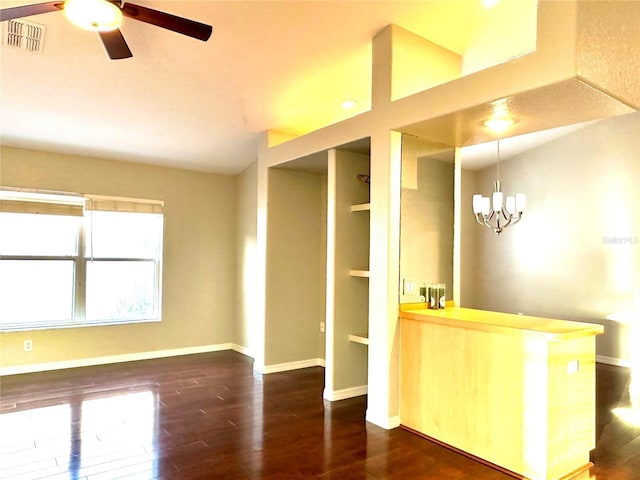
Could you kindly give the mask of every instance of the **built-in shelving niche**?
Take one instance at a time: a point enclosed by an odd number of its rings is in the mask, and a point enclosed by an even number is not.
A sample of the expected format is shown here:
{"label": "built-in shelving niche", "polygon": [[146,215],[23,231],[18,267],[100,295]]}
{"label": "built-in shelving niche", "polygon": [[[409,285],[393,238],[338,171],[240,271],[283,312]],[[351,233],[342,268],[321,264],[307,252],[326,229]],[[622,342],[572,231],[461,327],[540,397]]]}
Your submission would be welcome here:
{"label": "built-in shelving niche", "polygon": [[327,323],[332,322],[331,337],[326,340],[332,344],[327,349],[327,355],[332,355],[332,361],[327,360],[327,365],[333,365],[333,372],[327,372],[326,388],[333,391],[325,392],[325,397],[344,398],[340,391],[366,391],[368,368],[368,334],[369,274],[370,201],[369,184],[362,178],[369,178],[370,156],[337,149],[329,152],[328,167],[328,231],[327,260],[333,263],[328,272],[327,288],[332,289],[333,305],[327,305]]}
{"label": "built-in shelving niche", "polygon": [[[271,175],[270,182],[278,179],[290,185],[302,185],[305,179],[315,185],[324,183],[324,192],[318,199],[318,213],[326,240],[326,248],[317,254],[309,250],[308,255],[319,255],[322,263],[326,260],[326,273],[318,285],[315,280],[302,286],[299,290],[303,293],[313,289],[314,293],[324,290],[325,312],[320,312],[320,318],[312,330],[324,344],[318,350],[325,359],[325,386],[324,397],[329,400],[337,400],[367,393],[368,362],[369,286],[370,192],[367,180],[370,174],[370,140],[366,138],[338,148],[320,152],[279,165],[274,168],[293,170],[291,175]],[[283,220],[279,225],[283,233],[292,225]],[[285,202],[295,197],[288,190],[286,199],[280,196],[280,200]],[[306,313],[308,317],[321,310],[316,308]],[[324,320],[325,334],[321,332],[321,324]],[[307,225],[307,231],[313,230]],[[313,259],[307,259],[311,264]]]}

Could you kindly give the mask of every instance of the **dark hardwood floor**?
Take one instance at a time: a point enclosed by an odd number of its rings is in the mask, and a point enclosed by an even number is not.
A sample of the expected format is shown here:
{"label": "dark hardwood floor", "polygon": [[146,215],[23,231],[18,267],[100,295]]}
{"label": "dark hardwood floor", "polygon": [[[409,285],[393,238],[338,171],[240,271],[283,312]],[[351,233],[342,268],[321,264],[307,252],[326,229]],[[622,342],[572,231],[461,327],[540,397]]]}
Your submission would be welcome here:
{"label": "dark hardwood floor", "polygon": [[[320,479],[380,479],[497,480],[511,477],[400,429],[387,431],[364,422],[365,397],[327,404],[322,401],[323,369],[314,368],[262,376],[253,374],[251,360],[232,351],[0,378],[0,479],[21,480],[183,479],[272,479],[277,480]],[[640,421],[636,427],[622,419],[629,411],[628,370],[599,364],[597,372],[597,447],[592,456],[597,465],[580,479],[640,480]]]}

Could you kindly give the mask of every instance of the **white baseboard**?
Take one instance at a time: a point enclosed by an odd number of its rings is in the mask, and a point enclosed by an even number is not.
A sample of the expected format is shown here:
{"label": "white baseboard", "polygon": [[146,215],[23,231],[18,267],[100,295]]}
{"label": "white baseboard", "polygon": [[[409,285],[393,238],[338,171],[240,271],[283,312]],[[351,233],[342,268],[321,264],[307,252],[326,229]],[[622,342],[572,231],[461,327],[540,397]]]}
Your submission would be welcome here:
{"label": "white baseboard", "polygon": [[233,343],[231,345],[231,349],[246,356],[251,358],[255,358],[253,354],[249,348]]}
{"label": "white baseboard", "polygon": [[371,415],[369,410],[367,410],[365,418],[367,422],[371,423],[380,427],[384,429],[388,430],[396,428],[400,426],[400,420],[399,416],[387,417],[373,418],[373,415]]}
{"label": "white baseboard", "polygon": [[324,366],[324,359],[316,358],[312,359],[291,362],[269,365],[260,365],[256,362],[254,365],[254,371],[261,374],[268,374],[281,372],[312,367]]}
{"label": "white baseboard", "polygon": [[108,364],[152,359],[184,355],[213,352],[216,351],[229,350],[234,347],[231,343],[208,345],[173,349],[134,353],[72,360],[5,367],[0,367],[0,376],[21,374],[64,369]]}
{"label": "white baseboard", "polygon": [[627,360],[614,357],[610,357],[601,355],[596,355],[596,362],[610,365],[631,368],[631,362]]}
{"label": "white baseboard", "polygon": [[367,385],[363,385],[339,390],[335,390],[331,391],[325,388],[323,394],[323,399],[330,401],[337,401],[364,395],[368,394],[368,389]]}

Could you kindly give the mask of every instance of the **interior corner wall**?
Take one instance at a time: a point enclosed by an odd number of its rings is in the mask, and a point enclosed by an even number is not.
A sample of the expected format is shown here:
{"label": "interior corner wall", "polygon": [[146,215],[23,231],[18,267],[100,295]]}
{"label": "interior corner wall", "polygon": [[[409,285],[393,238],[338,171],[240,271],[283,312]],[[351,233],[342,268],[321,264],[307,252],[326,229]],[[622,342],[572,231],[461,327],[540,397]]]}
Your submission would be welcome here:
{"label": "interior corner wall", "polygon": [[[629,314],[634,324],[640,324],[640,186],[640,112],[603,120],[500,163],[500,178],[506,194],[524,192],[527,196],[527,209],[521,222],[497,236],[489,229],[478,225],[472,230],[476,249],[474,257],[464,262],[462,276],[473,278],[473,284],[464,283],[462,306],[489,310],[595,322],[605,325],[605,334],[597,337],[597,355],[623,361],[629,358],[630,338],[626,332],[630,326],[606,319],[612,314]],[[476,180],[477,193],[489,194],[495,175],[495,165],[478,172]]]}
{"label": "interior corner wall", "polygon": [[[163,298],[161,322],[27,331],[2,333],[3,367],[45,364],[176,349],[203,348],[229,343],[232,337],[235,287],[235,185],[233,177],[139,164],[2,147],[2,185],[6,186],[164,200],[165,224],[163,262]],[[23,339],[33,340],[33,352],[23,352]]]}
{"label": "interior corner wall", "polygon": [[284,169],[270,168],[268,182],[269,210],[267,216],[267,235],[265,309],[265,367],[295,362],[301,362],[321,358],[320,343],[320,323],[325,321],[326,242],[326,200],[326,176]]}
{"label": "interior corner wall", "polygon": [[258,329],[254,328],[254,322],[261,321],[255,311],[256,306],[255,295],[255,277],[257,238],[257,162],[254,162],[235,178],[236,188],[236,200],[235,204],[236,212],[236,288],[235,321],[233,327],[233,343],[241,347],[248,354],[253,356],[257,346],[256,343],[262,341],[252,336]]}

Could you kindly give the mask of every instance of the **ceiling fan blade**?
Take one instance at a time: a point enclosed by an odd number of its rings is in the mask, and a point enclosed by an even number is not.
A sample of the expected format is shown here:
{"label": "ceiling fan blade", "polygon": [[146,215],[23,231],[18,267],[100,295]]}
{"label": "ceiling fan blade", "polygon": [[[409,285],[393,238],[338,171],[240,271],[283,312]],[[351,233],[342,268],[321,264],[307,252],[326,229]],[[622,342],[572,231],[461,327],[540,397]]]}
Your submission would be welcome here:
{"label": "ceiling fan blade", "polygon": [[104,32],[98,32],[109,57],[113,60],[129,58],[133,56],[120,30],[116,29],[116,30]]}
{"label": "ceiling fan blade", "polygon": [[207,41],[210,37],[213,30],[212,26],[188,19],[163,12],[145,7],[128,3],[125,3],[121,9],[124,16],[160,27],[203,41]]}
{"label": "ceiling fan blade", "polygon": [[21,6],[6,8],[0,10],[0,21],[6,21],[29,16],[47,13],[49,12],[62,10],[64,5],[63,1],[58,0],[58,1],[47,2],[43,3]]}

